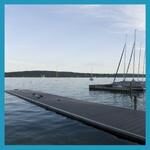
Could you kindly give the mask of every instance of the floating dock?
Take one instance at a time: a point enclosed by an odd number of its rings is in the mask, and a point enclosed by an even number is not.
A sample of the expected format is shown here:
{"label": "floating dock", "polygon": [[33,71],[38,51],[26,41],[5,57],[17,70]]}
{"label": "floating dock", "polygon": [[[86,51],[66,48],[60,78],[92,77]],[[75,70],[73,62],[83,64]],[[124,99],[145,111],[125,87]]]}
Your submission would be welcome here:
{"label": "floating dock", "polygon": [[121,138],[127,139],[127,140],[139,143],[140,144],[145,144],[145,112],[143,111],[137,111],[128,109],[105,105],[92,102],[88,102],[70,98],[55,95],[41,92],[37,91],[27,90],[21,90],[15,89],[17,90],[7,90],[6,92],[10,94],[18,97],[35,104],[44,108],[48,110],[53,111],[60,114],[68,117],[82,122],[86,124],[105,131]]}
{"label": "floating dock", "polygon": [[136,92],[134,93],[139,92],[143,92],[146,90],[143,88],[137,88],[139,87],[135,88],[137,87],[132,88],[126,87],[118,87],[120,86],[116,87],[118,86],[115,87],[111,84],[106,84],[102,85],[100,84],[96,84],[94,85],[89,85],[89,90],[92,91],[103,91],[116,92],[123,93],[127,93]]}

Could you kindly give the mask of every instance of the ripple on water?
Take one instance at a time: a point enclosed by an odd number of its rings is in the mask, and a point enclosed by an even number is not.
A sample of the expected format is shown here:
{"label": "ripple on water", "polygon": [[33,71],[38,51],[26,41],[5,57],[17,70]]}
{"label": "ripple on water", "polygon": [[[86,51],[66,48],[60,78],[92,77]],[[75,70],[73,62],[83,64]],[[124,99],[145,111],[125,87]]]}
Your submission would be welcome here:
{"label": "ripple on water", "polygon": [[[117,138],[117,137],[100,130],[91,127],[83,124],[82,123],[57,114],[53,112],[49,111],[30,103],[11,95],[7,94],[5,96],[5,138],[6,144],[136,144],[122,139]],[[43,79],[25,78],[23,79],[10,79],[6,80],[6,89],[11,89],[20,88],[36,90],[74,98],[80,99],[85,101],[89,101],[101,103],[109,105],[113,105],[121,107],[126,107],[131,109],[131,101],[128,96],[124,95],[118,95],[120,94],[115,95],[111,93],[101,92],[93,91],[95,92],[89,92],[88,88],[89,80],[87,79],[51,79],[47,78],[43,80]],[[139,104],[137,108],[143,110],[145,103],[142,98],[138,102]]]}

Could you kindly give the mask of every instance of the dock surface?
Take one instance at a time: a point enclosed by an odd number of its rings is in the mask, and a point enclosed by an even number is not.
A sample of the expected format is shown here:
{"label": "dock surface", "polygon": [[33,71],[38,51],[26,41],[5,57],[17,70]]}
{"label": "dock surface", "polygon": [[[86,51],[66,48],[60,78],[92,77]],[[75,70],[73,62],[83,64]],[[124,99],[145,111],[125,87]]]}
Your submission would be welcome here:
{"label": "dock surface", "polygon": [[70,98],[41,92],[37,91],[27,90],[21,90],[15,89],[17,90],[8,90],[6,91],[7,93],[18,97],[35,104],[44,108],[51,111],[55,111],[55,112],[73,119],[75,119],[82,122],[86,124],[97,128],[105,131],[122,138],[126,139],[130,141],[136,142],[141,144],[145,144],[145,112],[143,111],[137,111],[129,109],[111,106],[96,103],[92,102],[88,102]]}

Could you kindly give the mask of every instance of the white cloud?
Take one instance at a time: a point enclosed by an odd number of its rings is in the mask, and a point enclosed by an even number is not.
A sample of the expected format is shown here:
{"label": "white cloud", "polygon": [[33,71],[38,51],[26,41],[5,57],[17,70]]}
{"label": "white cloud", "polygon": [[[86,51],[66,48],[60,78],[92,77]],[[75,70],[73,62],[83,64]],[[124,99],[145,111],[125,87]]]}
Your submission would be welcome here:
{"label": "white cloud", "polygon": [[107,22],[108,27],[110,24],[114,27],[118,28],[135,29],[142,31],[145,31],[145,5],[86,5],[80,6],[80,10],[81,9],[89,15],[97,18],[102,21]]}
{"label": "white cloud", "polygon": [[107,23],[106,24],[106,26],[111,27],[122,29],[136,29],[141,31],[145,31],[145,5],[63,5],[63,7],[60,5],[55,5],[55,7],[51,7],[50,12],[57,13],[79,14],[82,16],[83,15],[90,16],[88,17],[93,17],[97,19],[101,22]]}
{"label": "white cloud", "polygon": [[[40,5],[35,7],[35,5],[31,6],[30,4],[30,9],[33,10],[44,12],[49,12],[49,14],[65,14],[72,15],[73,18],[75,16],[73,15],[78,15],[78,17],[83,17],[80,19],[84,19],[85,16],[86,17],[91,17],[97,21],[102,22],[106,25],[106,27],[122,29],[130,29],[132,30],[136,28],[136,29],[141,31],[145,31],[145,5],[136,5],[138,4],[132,5],[90,5],[86,5],[82,4],[84,5]],[[37,10],[35,9],[36,7],[37,9]],[[89,19],[87,18],[85,18],[85,19]],[[28,7],[29,9],[29,6],[27,6]]]}

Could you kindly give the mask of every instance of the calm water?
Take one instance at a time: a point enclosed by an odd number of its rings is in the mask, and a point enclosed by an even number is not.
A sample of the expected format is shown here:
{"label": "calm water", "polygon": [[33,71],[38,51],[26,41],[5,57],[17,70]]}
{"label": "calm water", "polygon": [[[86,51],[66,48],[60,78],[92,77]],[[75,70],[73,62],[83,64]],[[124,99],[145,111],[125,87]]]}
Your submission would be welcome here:
{"label": "calm water", "polygon": [[[16,97],[6,94],[5,97],[5,143],[8,144],[118,144],[137,144],[119,138],[105,132],[83,124],[79,122],[46,110]],[[92,82],[87,78],[5,78],[5,89],[28,89],[37,90],[45,92],[74,98],[86,101],[90,101],[107,105],[111,105],[133,109],[133,105],[131,100],[129,96],[124,94],[115,94],[107,92],[93,91],[89,91],[88,86],[89,84],[100,83],[109,83],[113,80],[110,78],[97,78]],[[138,110],[145,110],[145,99],[142,93],[138,98]]]}

